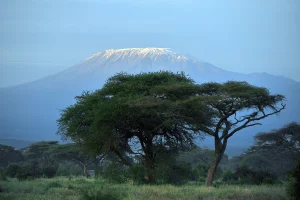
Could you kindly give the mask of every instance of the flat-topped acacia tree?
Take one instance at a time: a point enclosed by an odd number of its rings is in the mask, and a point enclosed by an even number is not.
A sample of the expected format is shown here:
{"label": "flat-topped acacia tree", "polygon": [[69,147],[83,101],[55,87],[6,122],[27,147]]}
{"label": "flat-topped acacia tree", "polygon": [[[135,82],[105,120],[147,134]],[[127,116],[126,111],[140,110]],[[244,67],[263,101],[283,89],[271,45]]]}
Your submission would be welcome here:
{"label": "flat-topped acacia tree", "polygon": [[210,108],[210,114],[214,113],[212,118],[214,122],[212,126],[201,125],[200,130],[213,137],[215,150],[214,159],[207,175],[206,184],[207,186],[211,186],[214,178],[215,173],[227,147],[228,139],[241,130],[252,126],[261,125],[259,121],[272,115],[277,114],[285,108],[285,104],[283,104],[284,96],[277,94],[272,96],[266,88],[253,86],[245,82],[240,82],[230,81],[223,84],[215,83],[208,83],[200,85],[198,99],[207,106]]}
{"label": "flat-topped acacia tree", "polygon": [[[143,73],[136,75],[130,75],[123,73],[118,74],[108,79],[103,88],[94,92],[85,92],[80,96],[76,97],[77,102],[73,105],[68,107],[61,112],[61,117],[58,121],[59,129],[58,133],[64,138],[70,138],[75,142],[80,143],[88,149],[96,154],[100,154],[108,151],[116,154],[125,165],[132,165],[125,156],[129,154],[138,154],[143,157],[149,183],[156,182],[155,171],[156,158],[159,153],[159,145],[163,145],[165,149],[169,150],[176,149],[187,149],[194,146],[194,137],[199,129],[199,122],[203,125],[209,125],[211,119],[203,109],[208,109],[200,103],[188,100],[194,96],[195,83],[183,74],[176,74],[169,72],[154,72],[152,73]],[[161,87],[172,88],[174,93],[167,95]]]}
{"label": "flat-topped acacia tree", "polygon": [[[199,123],[196,131],[202,130],[201,131],[214,138],[214,159],[208,172],[206,182],[206,186],[211,186],[214,178],[215,173],[227,147],[228,139],[241,130],[252,126],[261,125],[259,121],[272,115],[277,114],[285,108],[285,104],[283,104],[284,96],[280,95],[271,95],[267,89],[262,87],[258,87],[251,85],[246,82],[229,81],[225,83],[208,83],[196,85],[179,89],[182,86],[175,87],[161,86],[158,91],[159,94],[164,94],[167,96],[174,96],[174,94],[178,94],[178,91],[183,91],[187,94],[192,95],[192,97],[185,101],[193,102],[195,106],[202,105],[201,111],[210,119],[210,123]],[[193,126],[189,128],[193,130]],[[207,109],[203,109],[204,106]]]}

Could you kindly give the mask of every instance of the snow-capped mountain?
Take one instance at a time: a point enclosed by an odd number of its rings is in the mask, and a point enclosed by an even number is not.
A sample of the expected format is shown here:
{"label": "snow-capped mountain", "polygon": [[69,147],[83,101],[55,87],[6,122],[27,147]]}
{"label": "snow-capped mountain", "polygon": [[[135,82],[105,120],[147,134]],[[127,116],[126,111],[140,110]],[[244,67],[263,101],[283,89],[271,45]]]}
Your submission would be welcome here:
{"label": "snow-capped mountain", "polygon": [[[300,110],[297,103],[300,102],[300,83],[280,76],[274,76],[264,73],[243,74],[227,71],[203,61],[194,58],[194,57],[176,53],[167,48],[130,48],[128,49],[112,49],[97,53],[87,58],[80,63],[73,66],[61,72],[36,81],[17,86],[0,89],[0,107],[1,111],[0,120],[0,138],[35,140],[39,140],[60,139],[56,134],[56,121],[59,117],[59,110],[64,108],[74,102],[74,97],[81,94],[83,90],[93,90],[101,88],[107,78],[121,71],[131,73],[150,72],[162,70],[167,70],[175,72],[179,72],[183,71],[198,83],[213,81],[222,82],[229,80],[234,80],[247,81],[254,85],[267,87],[273,93],[279,93],[287,96],[287,109],[282,112],[279,116],[273,116],[265,121],[263,126],[252,128],[239,134],[234,137],[229,145],[229,150],[231,145],[234,149],[238,147],[246,149],[253,141],[252,137],[259,131],[267,131],[281,126],[288,122],[300,120]],[[208,142],[204,144],[210,146]]]}

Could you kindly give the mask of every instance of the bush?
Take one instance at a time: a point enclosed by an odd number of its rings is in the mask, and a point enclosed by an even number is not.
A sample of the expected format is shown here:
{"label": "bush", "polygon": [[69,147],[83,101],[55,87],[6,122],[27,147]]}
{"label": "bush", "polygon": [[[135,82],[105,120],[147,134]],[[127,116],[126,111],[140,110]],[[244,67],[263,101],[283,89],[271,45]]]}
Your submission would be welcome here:
{"label": "bush", "polygon": [[7,180],[4,170],[1,170],[0,173],[0,180],[3,181],[7,181]]}
{"label": "bush", "polygon": [[61,188],[62,186],[59,182],[55,181],[56,182],[51,182],[46,186],[46,190],[50,189],[51,188]]}
{"label": "bush", "polygon": [[119,200],[124,199],[125,194],[123,193],[117,192],[111,188],[106,187],[108,186],[102,185],[101,184],[100,189],[97,184],[97,190],[96,188],[85,190],[84,189],[83,194],[81,200]]}
{"label": "bush", "polygon": [[126,173],[125,167],[120,164],[115,162],[111,162],[104,167],[101,172],[101,176],[108,181],[114,183],[124,183],[127,179],[125,175]]}
{"label": "bush", "polygon": [[300,158],[294,168],[294,169],[289,172],[289,180],[287,188],[287,192],[291,199],[295,199],[296,200],[300,199]]}
{"label": "bush", "polygon": [[174,184],[176,185],[180,185],[185,183],[190,180],[193,180],[195,177],[195,173],[194,175],[191,167],[189,164],[181,163],[182,164],[177,164],[170,166],[168,177],[168,183]]}
{"label": "bush", "polygon": [[20,165],[15,163],[12,163],[8,165],[5,171],[5,174],[9,177],[10,177],[14,178],[21,169],[21,166]]}
{"label": "bush", "polygon": [[253,184],[257,185],[264,184],[273,184],[276,182],[277,178],[275,175],[269,172],[261,171],[254,171],[244,166],[243,167],[239,167],[233,174],[231,171],[225,171],[223,174],[223,182],[227,183],[228,184]]}
{"label": "bush", "polygon": [[145,167],[144,169],[143,165],[139,164],[136,164],[128,168],[128,177],[136,184],[141,184],[146,182],[145,177]]}
{"label": "bush", "polygon": [[235,180],[235,176],[233,172],[229,170],[225,170],[227,171],[224,171],[222,176],[222,180],[227,183],[233,183]]}
{"label": "bush", "polygon": [[56,175],[58,167],[57,169],[57,166],[53,165],[46,165],[48,166],[44,166],[42,169],[44,176],[48,178],[52,178]]}
{"label": "bush", "polygon": [[196,175],[195,171],[193,171],[190,164],[186,163],[160,163],[160,164],[156,169],[156,173],[159,185],[160,184],[168,184],[181,185],[187,183],[187,182],[192,180],[196,180]]}
{"label": "bush", "polygon": [[82,168],[81,168],[77,165],[71,164],[73,165],[67,164],[63,164],[59,165],[59,166],[57,170],[57,176],[81,176],[83,172]]}
{"label": "bush", "polygon": [[25,180],[29,178],[38,178],[42,176],[43,174],[43,172],[39,165],[37,161],[32,161],[24,163],[23,163],[20,167],[15,177],[19,179],[20,180]]}

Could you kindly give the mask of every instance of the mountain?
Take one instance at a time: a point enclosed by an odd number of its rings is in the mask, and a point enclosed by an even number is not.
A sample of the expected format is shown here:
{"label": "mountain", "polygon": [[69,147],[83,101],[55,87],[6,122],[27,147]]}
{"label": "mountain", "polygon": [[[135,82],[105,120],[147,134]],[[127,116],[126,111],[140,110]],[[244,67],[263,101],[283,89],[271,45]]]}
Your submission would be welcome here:
{"label": "mountain", "polygon": [[[200,83],[212,81],[219,82],[230,80],[246,81],[254,85],[266,87],[273,93],[277,93],[285,95],[287,99],[287,108],[278,116],[273,116],[263,121],[263,125],[258,127],[252,127],[237,134],[231,139],[229,145],[234,149],[246,149],[253,141],[253,135],[262,131],[269,131],[276,128],[279,128],[288,122],[300,120],[300,108],[298,104],[300,101],[300,83],[284,77],[271,75],[266,73],[260,73],[244,74],[227,71],[208,63],[187,55],[179,54],[167,48],[132,48],[128,49],[113,49],[97,53],[77,64],[61,72],[36,81],[12,87],[0,88],[0,107],[1,111],[0,120],[0,138],[20,139],[37,141],[42,140],[56,140],[61,139],[55,134],[57,129],[56,121],[59,117],[59,111],[74,103],[74,97],[81,94],[83,90],[93,90],[101,88],[108,77],[122,71],[130,73],[150,72],[162,70],[167,70],[175,72],[183,71],[197,82]],[[199,143],[210,148],[213,143],[209,139]],[[232,150],[233,152],[241,153],[237,150]]]}

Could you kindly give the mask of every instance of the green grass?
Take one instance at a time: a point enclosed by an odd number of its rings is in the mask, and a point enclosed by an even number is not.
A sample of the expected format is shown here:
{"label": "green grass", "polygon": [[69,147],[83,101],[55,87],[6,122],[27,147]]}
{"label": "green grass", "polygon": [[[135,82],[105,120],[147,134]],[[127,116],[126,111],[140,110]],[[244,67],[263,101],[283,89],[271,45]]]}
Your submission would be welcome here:
{"label": "green grass", "polygon": [[267,185],[257,186],[248,186],[222,185],[217,188],[207,188],[203,185],[186,185],[182,186],[162,185],[133,185],[128,183],[126,184],[110,184],[106,183],[102,180],[89,179],[81,178],[77,178],[70,180],[66,178],[59,177],[51,179],[40,179],[24,181],[19,181],[15,179],[10,179],[7,181],[0,181],[0,185],[6,190],[2,193],[0,193],[0,199],[15,200],[87,200],[91,199],[96,200],[117,200],[121,199],[126,200],[195,200],[210,200],[221,199],[225,200],[229,199],[258,200],[280,200],[287,199],[284,185],[275,185],[271,186]]}

